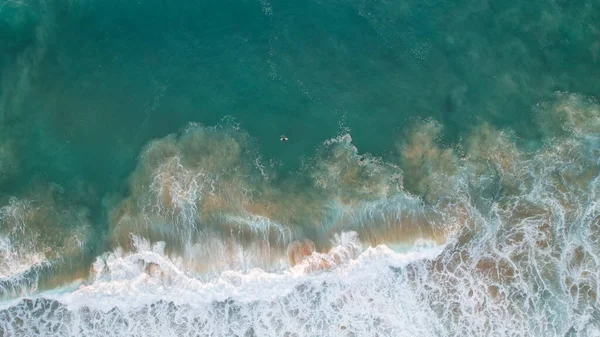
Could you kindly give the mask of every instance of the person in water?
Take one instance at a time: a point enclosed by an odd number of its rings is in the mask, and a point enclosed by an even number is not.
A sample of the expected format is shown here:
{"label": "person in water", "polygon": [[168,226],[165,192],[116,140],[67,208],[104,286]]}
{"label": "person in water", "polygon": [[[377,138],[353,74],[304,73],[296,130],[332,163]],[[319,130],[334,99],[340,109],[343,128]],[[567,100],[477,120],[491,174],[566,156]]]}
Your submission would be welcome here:
{"label": "person in water", "polygon": [[288,137],[284,136],[286,135],[281,135],[280,140],[286,142],[284,141],[288,141]]}

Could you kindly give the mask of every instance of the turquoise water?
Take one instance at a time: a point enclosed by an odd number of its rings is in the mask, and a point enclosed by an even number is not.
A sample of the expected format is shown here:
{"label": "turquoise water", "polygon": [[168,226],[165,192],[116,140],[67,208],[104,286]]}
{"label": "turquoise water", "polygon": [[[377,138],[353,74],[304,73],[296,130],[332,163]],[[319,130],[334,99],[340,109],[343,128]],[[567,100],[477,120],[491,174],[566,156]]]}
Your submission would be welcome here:
{"label": "turquoise water", "polygon": [[0,336],[66,335],[413,336],[475,335],[600,336],[600,241],[600,106],[595,100],[600,90],[600,4],[595,1],[542,1],[493,3],[477,1],[290,1],[250,0],[228,1],[6,0],[0,3],[0,299]]}

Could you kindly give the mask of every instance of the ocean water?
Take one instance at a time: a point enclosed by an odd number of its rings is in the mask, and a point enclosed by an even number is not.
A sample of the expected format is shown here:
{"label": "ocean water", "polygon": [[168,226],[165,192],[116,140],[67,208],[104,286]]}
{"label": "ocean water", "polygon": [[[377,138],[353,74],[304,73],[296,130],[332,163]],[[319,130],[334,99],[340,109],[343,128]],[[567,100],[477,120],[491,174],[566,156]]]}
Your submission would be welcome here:
{"label": "ocean water", "polygon": [[332,1],[224,0],[220,1],[110,0],[0,0],[0,336],[600,336],[600,102],[600,3],[593,1],[348,0]]}

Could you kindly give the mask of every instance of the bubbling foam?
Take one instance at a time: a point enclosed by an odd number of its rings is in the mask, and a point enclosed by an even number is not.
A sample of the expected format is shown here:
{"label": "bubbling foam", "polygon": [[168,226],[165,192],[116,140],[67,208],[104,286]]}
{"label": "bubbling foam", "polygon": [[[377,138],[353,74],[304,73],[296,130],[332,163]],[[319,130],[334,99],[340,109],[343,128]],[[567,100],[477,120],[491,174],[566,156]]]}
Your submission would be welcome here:
{"label": "bubbling foam", "polygon": [[62,282],[61,273],[79,275],[90,234],[90,226],[85,209],[78,209],[67,205],[61,200],[60,191],[51,186],[47,190],[41,189],[36,190],[35,197],[30,199],[11,198],[0,209],[0,297],[22,295],[37,291],[40,285],[44,288]]}
{"label": "bubbling foam", "polygon": [[[408,268],[417,293],[421,293],[444,323],[445,334],[476,335],[534,335],[539,336],[596,335],[600,333],[600,317],[598,292],[600,288],[599,257],[600,250],[597,234],[600,229],[600,211],[598,200],[598,191],[600,184],[600,139],[596,131],[584,131],[583,125],[593,125],[600,116],[598,109],[584,104],[577,96],[559,96],[553,114],[562,113],[561,118],[551,115],[554,120],[562,120],[563,126],[557,128],[568,132],[555,135],[550,142],[534,153],[522,155],[510,147],[502,146],[512,154],[508,162],[505,155],[487,155],[467,156],[467,167],[483,163],[489,165],[492,170],[470,169],[471,213],[480,215],[471,219],[472,226],[464,227],[435,262],[412,265]],[[492,143],[502,144],[506,139],[485,127],[477,132],[500,137]],[[488,198],[482,198],[482,193],[493,188]],[[576,111],[583,105],[585,111]],[[479,140],[477,146],[486,144]],[[586,123],[579,118],[590,119]]]}
{"label": "bubbling foam", "polygon": [[248,136],[234,127],[223,125],[212,128],[192,124],[178,136],[172,135],[152,142],[142,154],[139,165],[131,178],[131,194],[112,211],[111,224],[115,246],[131,248],[131,234],[142,236],[153,242],[166,241],[169,251],[175,251],[198,270],[222,270],[231,266],[263,267],[278,266],[292,241],[308,239],[314,243],[313,251],[328,251],[331,247],[329,240],[338,231],[353,230],[375,242],[385,235],[406,241],[435,237],[435,241],[443,243],[446,233],[429,222],[420,201],[402,193],[402,173],[398,167],[371,156],[359,154],[347,134],[325,142],[313,159],[311,169],[297,180],[278,185],[270,182],[263,166],[253,165],[255,153],[251,150]]}
{"label": "bubbling foam", "polygon": [[164,241],[189,260],[206,261],[205,265],[199,265],[200,269],[214,268],[222,264],[218,252],[228,251],[227,255],[237,255],[236,250],[247,243],[246,250],[255,250],[259,257],[265,249],[269,250],[269,244],[256,246],[254,242],[281,242],[281,250],[290,240],[292,230],[274,220],[251,212],[254,193],[260,193],[260,186],[265,180],[261,172],[264,168],[251,165],[252,152],[249,147],[248,136],[231,126],[206,127],[192,123],[180,136],[171,136],[152,142],[142,154],[138,167],[131,178],[131,193],[112,213],[113,241],[120,246],[131,248],[130,234],[141,235],[153,241]]}
{"label": "bubbling foam", "polygon": [[[335,248],[325,255],[317,253],[293,268],[271,273],[256,269],[245,272],[228,271],[220,274],[217,279],[202,281],[189,274],[178,261],[168,258],[164,253],[164,244],[152,244],[140,238],[135,239],[136,251],[128,253],[119,250],[101,257],[94,265],[94,281],[72,292],[61,294],[43,294],[44,299],[26,300],[12,305],[10,309],[0,310],[0,329],[9,333],[22,334],[44,333],[67,336],[92,333],[105,335],[166,336],[177,334],[204,336],[213,335],[249,336],[352,335],[405,335],[412,332],[435,331],[436,327],[428,325],[426,317],[427,308],[421,306],[402,276],[389,267],[403,268],[409,263],[433,258],[441,252],[439,248],[420,249],[406,254],[397,254],[383,246],[363,250],[355,232],[338,234]],[[316,259],[330,259],[333,264],[325,270],[313,267]],[[27,313],[36,312],[35,316]]]}

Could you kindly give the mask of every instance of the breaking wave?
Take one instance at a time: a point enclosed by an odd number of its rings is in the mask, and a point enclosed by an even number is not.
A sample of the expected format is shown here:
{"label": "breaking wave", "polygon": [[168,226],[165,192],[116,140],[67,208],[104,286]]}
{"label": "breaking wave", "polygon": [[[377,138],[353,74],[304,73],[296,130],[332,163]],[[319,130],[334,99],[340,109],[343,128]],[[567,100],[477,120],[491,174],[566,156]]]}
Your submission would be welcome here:
{"label": "breaking wave", "polygon": [[[432,120],[418,123],[399,145],[397,165],[357,151],[347,133],[324,143],[304,170],[291,178],[279,178],[259,161],[248,135],[231,125],[208,127],[193,123],[179,134],[152,141],[142,153],[126,195],[107,201],[110,249],[96,258],[91,267],[48,291],[10,291],[0,311],[0,331],[5,335],[116,335],[149,336],[191,335],[280,336],[404,336],[487,335],[510,336],[600,336],[600,135],[600,107],[595,101],[574,94],[558,93],[553,101],[537,105],[536,114],[545,138],[536,150],[523,150],[513,133],[483,124],[458,146],[444,146],[438,141],[443,127]],[[77,231],[57,239],[35,222],[38,216],[58,222],[82,223],[75,208],[53,197],[52,207],[12,199],[2,210],[2,222],[12,221],[14,230],[28,231],[17,235],[2,231],[2,280],[19,283],[24,277],[32,286],[37,280],[26,275],[29,270],[37,270],[61,257],[62,261],[77,261],[80,246],[66,243],[86,236]],[[14,238],[32,238],[18,243]]]}

